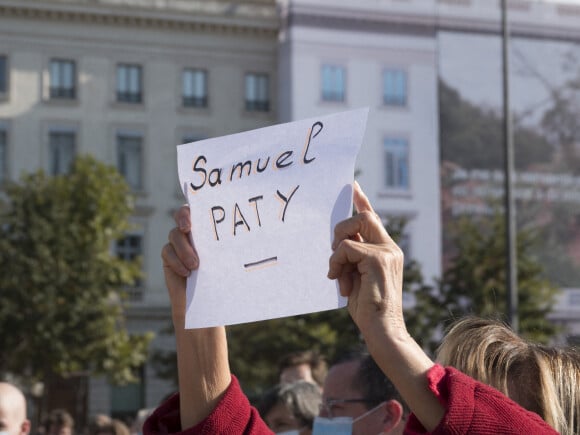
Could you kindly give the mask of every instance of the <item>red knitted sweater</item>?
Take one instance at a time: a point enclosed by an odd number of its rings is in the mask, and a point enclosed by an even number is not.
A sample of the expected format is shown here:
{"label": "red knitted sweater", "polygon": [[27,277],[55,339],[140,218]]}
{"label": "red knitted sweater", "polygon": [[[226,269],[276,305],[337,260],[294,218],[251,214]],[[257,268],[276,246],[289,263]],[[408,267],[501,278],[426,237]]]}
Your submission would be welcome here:
{"label": "red knitted sweater", "polygon": [[[413,414],[409,418],[405,430],[407,435],[424,434],[445,435],[450,434],[457,435],[466,434],[479,435],[504,434],[509,435],[522,434],[527,435],[558,434],[536,414],[526,410],[496,390],[471,378],[451,367],[444,368],[436,364],[427,374],[430,388],[447,410],[443,419],[433,432],[427,432]],[[236,378],[233,375],[231,383],[216,407],[207,418],[192,428],[181,431],[179,411],[179,394],[174,395],[165,402],[148,418],[143,427],[143,435],[177,434],[186,435],[269,435],[274,433],[269,429],[243,393]]]}

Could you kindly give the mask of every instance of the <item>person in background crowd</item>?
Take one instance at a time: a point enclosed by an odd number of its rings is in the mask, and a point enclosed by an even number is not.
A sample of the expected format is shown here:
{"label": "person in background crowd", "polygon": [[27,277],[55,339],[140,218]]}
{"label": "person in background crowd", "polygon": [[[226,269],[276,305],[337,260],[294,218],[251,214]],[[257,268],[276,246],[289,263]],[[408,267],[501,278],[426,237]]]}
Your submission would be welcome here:
{"label": "person in background crowd", "polygon": [[455,322],[445,336],[437,352],[437,361],[444,365],[452,366],[474,378],[497,389],[525,408],[539,415],[562,435],[580,434],[580,353],[577,349],[542,346],[524,339],[515,333],[508,325],[496,320],[471,317],[467,317]]}
{"label": "person in background crowd", "polygon": [[96,429],[93,435],[130,435],[129,428],[122,421],[115,419],[111,419],[108,423],[104,422],[98,427]]}
{"label": "person in background crowd", "polygon": [[315,384],[305,381],[297,381],[290,383],[280,384],[274,387],[265,394],[258,407],[258,411],[270,429],[276,433],[303,435],[310,435],[315,417],[318,415],[319,409],[322,402],[320,390]]}
{"label": "person in background crowd", "polygon": [[398,435],[403,433],[407,411],[406,407],[395,387],[380,369],[369,354],[362,352],[353,352],[342,356],[330,368],[324,384],[323,395],[323,401],[317,425],[330,425],[329,432],[332,428],[332,420],[340,417],[349,419],[352,435],[376,433]]}
{"label": "person in background crowd", "polygon": [[69,412],[63,409],[53,409],[49,414],[45,422],[46,431],[46,435],[72,435],[74,432],[74,420]]}
{"label": "person in background crowd", "polygon": [[0,382],[0,434],[11,435],[28,435],[30,431],[31,426],[30,422],[27,418],[26,411],[26,400],[24,395],[18,388],[11,384],[6,382]]}
{"label": "person in background crowd", "polygon": [[279,365],[279,383],[288,383],[303,380],[314,383],[322,388],[327,372],[327,364],[324,358],[318,352],[310,350],[300,351],[290,353],[281,358]]}
{"label": "person in background crowd", "polygon": [[143,424],[148,416],[150,415],[153,410],[148,408],[144,408],[137,411],[136,415],[130,428],[131,435],[142,435],[142,428]]}

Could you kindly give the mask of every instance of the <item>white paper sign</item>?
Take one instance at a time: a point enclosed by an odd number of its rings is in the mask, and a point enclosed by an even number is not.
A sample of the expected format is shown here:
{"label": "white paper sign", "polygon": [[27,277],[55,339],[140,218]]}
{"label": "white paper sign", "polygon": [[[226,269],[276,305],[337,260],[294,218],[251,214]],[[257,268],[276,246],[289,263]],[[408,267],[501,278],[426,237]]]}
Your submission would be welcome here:
{"label": "white paper sign", "polygon": [[193,239],[200,258],[200,267],[187,280],[186,328],[206,327],[241,323],[321,311],[344,306],[346,301],[340,296],[335,282],[326,278],[335,224],[352,214],[352,186],[356,156],[363,139],[369,109],[359,109],[255,130],[178,146],[178,166],[180,182],[190,205]]}

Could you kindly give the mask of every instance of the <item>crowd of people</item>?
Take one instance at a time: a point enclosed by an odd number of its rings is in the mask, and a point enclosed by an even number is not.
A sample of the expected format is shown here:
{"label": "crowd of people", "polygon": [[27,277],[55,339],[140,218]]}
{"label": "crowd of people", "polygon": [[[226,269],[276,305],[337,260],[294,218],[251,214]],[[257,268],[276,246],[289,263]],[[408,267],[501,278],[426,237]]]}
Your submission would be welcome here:
{"label": "crowd of people", "polygon": [[[336,225],[327,278],[337,280],[341,295],[348,297],[348,311],[364,338],[368,354],[348,355],[333,364],[322,381],[307,370],[307,359],[297,359],[298,363],[280,377],[281,383],[267,394],[262,405],[253,408],[242,391],[236,377],[229,368],[225,327],[185,330],[185,280],[191,271],[198,268],[201,261],[192,243],[188,207],[183,207],[176,215],[177,226],[169,233],[169,241],[162,253],[166,282],[171,302],[177,349],[179,392],[158,407],[144,424],[144,434],[174,433],[189,434],[269,434],[274,433],[311,434],[493,434],[580,434],[580,353],[576,349],[543,346],[524,340],[499,321],[473,318],[461,319],[446,335],[434,362],[407,332],[402,307],[403,253],[391,238],[360,187],[355,182],[354,199],[357,214]],[[304,388],[308,382],[319,388],[320,396],[311,388]]]}
{"label": "crowd of people", "polygon": [[[252,406],[229,367],[227,336],[224,327],[185,329],[185,278],[200,265],[200,260],[192,242],[188,207],[183,207],[176,215],[177,226],[169,233],[169,242],[162,251],[165,278],[171,304],[176,341],[179,391],[161,404],[135,433],[148,435],[169,434],[283,434],[287,435],[440,434],[580,434],[580,350],[570,347],[545,346],[525,340],[500,321],[470,317],[458,320],[443,339],[433,361],[407,332],[402,307],[403,253],[389,235],[360,187],[355,182],[354,202],[358,214],[336,225],[327,278],[337,280],[341,294],[348,298],[348,311],[364,339],[366,349],[342,355],[329,366],[322,356],[310,350],[288,354],[279,361],[279,383],[270,389],[256,406]],[[24,397],[12,384],[0,383],[0,435],[28,434],[30,430]],[[86,430],[86,435],[127,435],[132,432],[123,423],[105,416],[96,416]],[[66,413],[54,411],[46,421],[45,435],[70,435],[75,425]]]}
{"label": "crowd of people", "polygon": [[75,421],[71,414],[65,409],[53,409],[44,417],[38,427],[34,428],[34,432],[27,414],[27,404],[25,396],[17,386],[7,382],[0,382],[0,435],[28,435],[33,433],[40,435],[141,435],[143,423],[152,410],[145,409],[140,410],[131,425],[127,425],[122,421],[111,417],[105,414],[98,414],[92,417],[88,425],[83,428],[75,427]]}

